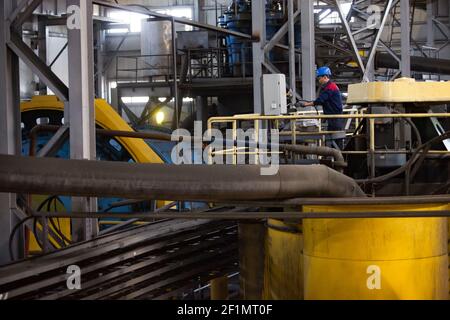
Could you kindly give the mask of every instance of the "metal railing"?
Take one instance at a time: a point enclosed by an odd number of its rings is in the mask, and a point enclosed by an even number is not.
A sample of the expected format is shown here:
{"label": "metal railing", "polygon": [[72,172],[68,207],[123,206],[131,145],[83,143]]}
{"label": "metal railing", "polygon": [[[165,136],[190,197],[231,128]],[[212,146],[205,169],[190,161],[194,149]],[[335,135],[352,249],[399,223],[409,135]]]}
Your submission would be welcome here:
{"label": "metal railing", "polygon": [[[253,61],[252,57],[253,53],[252,42],[244,42],[232,44],[226,47],[216,48],[208,48],[188,49],[184,51],[187,56],[188,66],[188,81],[198,78],[219,78],[226,77],[243,78],[252,77],[253,73]],[[274,66],[288,64],[288,58],[276,53],[269,53],[269,60]]]}
{"label": "metal railing", "polygon": [[227,74],[227,50],[222,48],[214,48],[210,49],[189,49],[186,51],[188,64],[189,64],[188,75],[188,81],[192,83],[192,79],[199,78],[221,78]]}
{"label": "metal railing", "polygon": [[243,44],[240,48],[233,49],[231,48],[201,48],[184,50],[187,56],[188,66],[188,81],[198,78],[212,78],[235,77],[240,77],[245,78],[252,75],[252,58],[251,60],[252,49],[251,44],[247,45]]}
{"label": "metal railing", "polygon": [[116,56],[116,80],[119,82],[125,79],[128,82],[133,82],[137,83],[141,81],[148,81],[154,78],[164,77],[169,80],[173,73],[173,54],[157,54],[155,55],[123,56]]}
{"label": "metal railing", "polygon": [[[342,151],[342,154],[347,155],[353,154],[370,156],[374,168],[375,155],[400,154],[412,155],[414,152],[412,145],[410,150],[405,149],[393,150],[379,149],[376,145],[376,129],[377,121],[389,119],[434,119],[441,118],[450,119],[450,113],[384,114],[367,114],[365,109],[358,110],[354,109],[345,109],[344,114],[340,115],[325,115],[318,111],[310,111],[294,115],[270,116],[265,116],[253,114],[247,115],[240,115],[225,117],[213,117],[208,120],[208,130],[217,129],[231,129],[234,142],[233,147],[220,152],[220,154],[232,156],[234,163],[239,155],[254,155],[258,156],[258,149],[254,149],[250,153],[247,148],[237,148],[237,130],[241,128],[251,129],[255,129],[255,137],[260,137],[260,128],[267,128],[278,129],[280,138],[286,137],[290,138],[289,143],[294,145],[300,142],[306,142],[321,146],[325,145],[327,140],[339,139],[351,136],[360,132],[361,128],[360,124],[363,120],[367,121],[368,128],[367,137],[368,145],[367,150],[355,151]],[[330,119],[347,119],[346,131],[330,131],[324,130],[324,122]],[[450,155],[450,151],[442,150],[430,150],[426,153],[437,155]],[[316,121],[318,126],[302,127],[297,124],[306,121]],[[290,130],[282,130],[281,123],[289,123]],[[215,155],[214,151],[210,151],[210,158]],[[267,149],[262,151],[267,153]]]}

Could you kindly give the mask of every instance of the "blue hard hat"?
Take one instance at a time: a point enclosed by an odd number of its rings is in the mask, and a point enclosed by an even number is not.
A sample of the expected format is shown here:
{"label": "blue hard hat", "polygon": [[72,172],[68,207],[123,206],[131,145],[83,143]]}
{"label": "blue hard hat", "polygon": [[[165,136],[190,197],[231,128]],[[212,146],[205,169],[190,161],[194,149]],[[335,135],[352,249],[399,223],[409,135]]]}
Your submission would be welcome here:
{"label": "blue hard hat", "polygon": [[322,67],[318,69],[316,73],[316,77],[329,76],[333,75],[332,74],[331,69],[328,67]]}

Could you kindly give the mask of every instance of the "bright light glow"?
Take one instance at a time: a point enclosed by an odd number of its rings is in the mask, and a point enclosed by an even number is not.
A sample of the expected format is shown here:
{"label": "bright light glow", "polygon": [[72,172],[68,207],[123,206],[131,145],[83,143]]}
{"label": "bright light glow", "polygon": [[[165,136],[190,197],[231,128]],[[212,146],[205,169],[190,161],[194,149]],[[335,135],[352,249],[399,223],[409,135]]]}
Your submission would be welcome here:
{"label": "bright light glow", "polygon": [[[194,99],[189,97],[185,97],[184,99],[183,97],[183,102],[185,103],[189,102],[193,102],[194,100]],[[173,98],[169,101],[171,102],[175,102],[175,99]]]}
{"label": "bright light glow", "polygon": [[160,111],[156,113],[155,118],[156,122],[158,125],[162,125],[163,124],[165,120],[165,116],[164,112]]}
{"label": "bright light glow", "polygon": [[149,99],[149,97],[122,97],[122,102],[126,104],[139,104],[148,103]]}
{"label": "bright light glow", "polygon": [[114,82],[110,82],[110,88],[112,89],[116,89],[117,87],[117,82],[113,81]]}
{"label": "bright light glow", "polygon": [[[130,32],[141,32],[141,20],[149,18],[147,17],[149,16],[141,14],[131,12],[121,11],[112,11],[107,15],[111,18],[125,24],[129,24],[130,26]],[[107,32],[112,33],[123,33],[129,31],[125,29],[112,29]]]}
{"label": "bright light glow", "polygon": [[[334,24],[341,23],[340,16],[339,18],[339,14],[336,10],[330,14],[330,10],[327,10],[324,12],[319,16],[320,24]],[[347,2],[349,3],[341,3],[341,6],[344,14],[346,17],[349,13],[351,8],[352,2]],[[319,13],[320,11],[321,10],[317,9],[316,8],[315,13]],[[353,19],[353,17],[351,21],[352,23]]]}
{"label": "bright light glow", "polygon": [[[117,10],[115,11],[110,11],[108,14],[109,17],[122,23],[130,25],[130,32],[134,32],[137,33],[141,32],[142,27],[141,25],[141,21],[150,17],[143,14]],[[154,11],[156,12],[180,18],[185,18],[191,20],[193,19],[193,11],[191,7],[174,7],[176,8],[159,9]],[[118,33],[125,33],[129,31],[126,29],[111,29],[107,32],[111,34]],[[192,31],[193,27],[189,26],[185,26],[185,31]]]}
{"label": "bright light glow", "polygon": [[[191,20],[193,19],[193,11],[191,7],[174,7],[176,8],[171,8],[156,10],[155,11],[159,13],[179,18],[183,18]],[[192,31],[194,27],[190,26],[187,26],[186,24],[185,29],[185,31]]]}
{"label": "bright light glow", "polygon": [[165,97],[159,97],[158,99],[161,103],[165,102],[167,98]]}

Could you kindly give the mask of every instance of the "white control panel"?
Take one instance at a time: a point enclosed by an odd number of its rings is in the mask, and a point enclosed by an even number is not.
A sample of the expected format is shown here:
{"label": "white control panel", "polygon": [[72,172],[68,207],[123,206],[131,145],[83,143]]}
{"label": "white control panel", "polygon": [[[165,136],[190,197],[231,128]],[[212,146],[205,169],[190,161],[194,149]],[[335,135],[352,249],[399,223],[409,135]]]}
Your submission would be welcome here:
{"label": "white control panel", "polygon": [[286,82],[286,78],[284,74],[264,74],[263,77],[264,106],[264,115],[280,115],[287,114],[287,99]]}

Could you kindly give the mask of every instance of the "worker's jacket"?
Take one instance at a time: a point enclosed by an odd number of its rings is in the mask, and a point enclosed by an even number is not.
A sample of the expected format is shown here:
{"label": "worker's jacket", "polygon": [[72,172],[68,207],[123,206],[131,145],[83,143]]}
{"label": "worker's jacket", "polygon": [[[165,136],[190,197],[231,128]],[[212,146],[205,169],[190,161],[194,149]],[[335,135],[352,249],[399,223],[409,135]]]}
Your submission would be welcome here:
{"label": "worker's jacket", "polygon": [[[314,102],[315,105],[322,105],[323,109],[325,115],[338,115],[343,113],[343,108],[342,95],[340,91],[338,86],[333,82],[329,81],[329,82],[322,86],[320,94],[318,98]],[[328,131],[340,131],[344,129],[345,123],[344,119],[331,119],[327,121],[328,123]]]}

